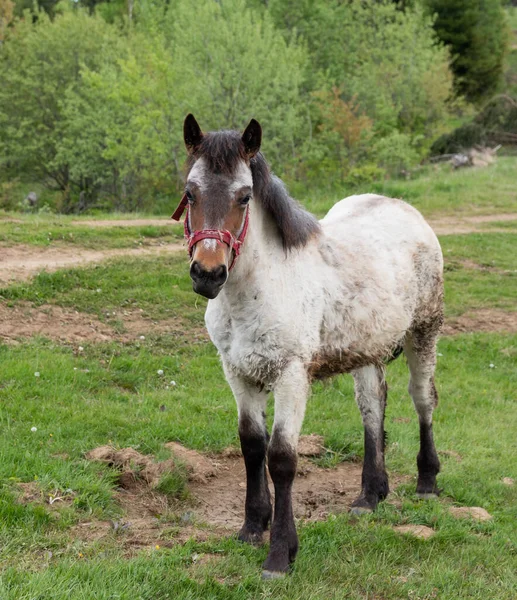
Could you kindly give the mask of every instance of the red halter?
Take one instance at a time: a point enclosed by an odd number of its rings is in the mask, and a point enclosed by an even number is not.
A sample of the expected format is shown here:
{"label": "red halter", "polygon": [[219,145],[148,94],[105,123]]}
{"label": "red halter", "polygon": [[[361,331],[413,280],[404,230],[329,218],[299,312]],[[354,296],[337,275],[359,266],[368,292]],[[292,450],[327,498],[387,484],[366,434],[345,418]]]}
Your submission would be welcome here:
{"label": "red halter", "polygon": [[204,229],[192,232],[189,226],[189,213],[188,200],[186,194],[184,194],[177,208],[171,218],[177,221],[179,221],[186,207],[187,211],[184,222],[184,236],[188,243],[188,247],[189,255],[192,256],[194,246],[199,241],[205,239],[214,239],[219,243],[225,243],[233,252],[233,256],[228,270],[232,269],[239,254],[248,229],[249,217],[249,205],[246,209],[243,226],[238,237],[236,239],[231,232],[227,230]]}

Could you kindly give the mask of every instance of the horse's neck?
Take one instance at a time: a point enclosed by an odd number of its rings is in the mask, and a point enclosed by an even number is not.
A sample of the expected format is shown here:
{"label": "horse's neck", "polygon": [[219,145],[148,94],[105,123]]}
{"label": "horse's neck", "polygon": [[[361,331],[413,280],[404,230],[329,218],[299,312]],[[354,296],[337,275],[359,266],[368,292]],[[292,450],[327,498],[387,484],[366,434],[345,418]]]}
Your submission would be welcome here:
{"label": "horse's neck", "polygon": [[223,291],[230,301],[253,294],[257,285],[263,290],[269,284],[264,275],[285,261],[286,256],[282,244],[281,238],[276,225],[259,203],[255,202],[250,208],[249,225],[247,234],[243,244],[241,253],[238,257]]}

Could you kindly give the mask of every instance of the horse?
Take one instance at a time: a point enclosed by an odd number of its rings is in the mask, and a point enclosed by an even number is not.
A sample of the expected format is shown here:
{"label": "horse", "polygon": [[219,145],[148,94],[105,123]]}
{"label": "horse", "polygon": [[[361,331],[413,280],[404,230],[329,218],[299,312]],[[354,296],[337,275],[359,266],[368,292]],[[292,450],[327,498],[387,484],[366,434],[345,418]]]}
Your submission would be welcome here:
{"label": "horse", "polygon": [[[372,194],[354,195],[335,204],[321,221],[302,208],[273,173],[260,150],[263,129],[253,118],[242,133],[226,130],[204,133],[191,113],[184,120],[184,140],[187,152],[185,193],[173,217],[178,220],[187,208],[184,225],[190,259],[190,275],[195,292],[209,299],[205,315],[206,328],[220,356],[224,373],[237,402],[239,435],[246,472],[245,520],[237,538],[258,545],[270,524],[270,548],[262,569],[264,579],[283,577],[290,569],[299,548],[292,506],[292,489],[297,469],[297,444],[312,380],[351,372],[364,428],[364,456],[361,489],[350,510],[357,514],[373,511],[389,491],[384,455],[385,445],[384,418],[387,396],[385,364],[404,352],[410,370],[409,392],[419,418],[420,448],[417,458],[418,477],[416,493],[426,499],[438,495],[436,479],[440,466],[433,438],[432,418],[438,399],[434,382],[436,343],[443,321],[443,255],[434,232],[415,208],[400,200]],[[269,437],[264,421],[268,392],[274,393],[274,423]],[[275,490],[273,514],[265,460]]]}

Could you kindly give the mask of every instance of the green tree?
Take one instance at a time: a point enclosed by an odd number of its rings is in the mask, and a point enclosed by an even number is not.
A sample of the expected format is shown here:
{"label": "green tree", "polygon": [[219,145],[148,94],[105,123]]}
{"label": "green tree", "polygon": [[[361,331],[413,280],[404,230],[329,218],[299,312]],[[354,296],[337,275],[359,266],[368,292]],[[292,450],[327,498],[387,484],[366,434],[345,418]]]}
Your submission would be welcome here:
{"label": "green tree", "polygon": [[[398,155],[405,143],[404,156],[414,157],[423,152],[447,121],[449,108],[448,101],[453,92],[448,50],[437,40],[432,21],[419,6],[399,11],[400,5],[387,0],[352,0],[348,2],[315,0],[304,0],[299,3],[288,0],[270,0],[270,10],[278,25],[285,29],[287,36],[298,35],[307,43],[310,53],[310,81],[313,91],[311,95],[313,138],[302,149],[314,175],[318,176],[317,164],[321,164],[325,172],[334,168],[343,176],[358,163],[377,160],[375,148],[379,139],[390,138]],[[367,118],[372,124],[352,149],[345,133],[349,127],[356,128],[360,116]],[[376,142],[364,147],[370,136]],[[383,157],[387,155],[386,142],[382,146]],[[325,103],[335,111],[324,110]],[[352,106],[347,118],[342,118]]]}
{"label": "green tree", "polygon": [[0,43],[1,45],[5,37],[6,29],[12,20],[13,16],[14,3],[10,0],[0,0]]}
{"label": "green tree", "polygon": [[[196,27],[192,27],[192,2],[185,0],[177,0],[165,17],[161,12],[137,13],[136,26],[127,55],[119,60],[117,69],[109,66],[97,73],[85,69],[83,77],[90,100],[83,102],[85,89],[76,94],[77,113],[93,127],[103,126],[103,134],[92,133],[90,138],[99,142],[99,155],[117,165],[118,174],[125,182],[127,201],[138,207],[146,198],[171,196],[182,184],[182,167],[185,156],[181,125],[186,114],[194,112],[205,130],[224,128],[242,129],[252,116],[259,120],[266,132],[264,149],[276,166],[285,168],[294,158],[307,115],[300,94],[306,56],[302,48],[286,42],[268,17],[246,8],[244,0],[202,0],[196,3]],[[101,117],[97,113],[97,106],[102,106]],[[91,162],[97,153],[91,152]]]}
{"label": "green tree", "polygon": [[82,81],[81,72],[84,67],[98,71],[105,62],[116,60],[119,41],[117,31],[100,18],[90,17],[82,9],[56,16],[53,23],[45,13],[40,13],[35,24],[30,19],[17,22],[7,42],[0,49],[0,156],[9,157],[9,163],[16,171],[62,191],[65,209],[71,209],[71,192],[88,192],[90,185],[86,180],[72,176],[69,159],[60,150],[67,127],[65,116],[67,100],[71,90],[80,88]]}
{"label": "green tree", "polygon": [[485,99],[497,91],[503,75],[504,58],[508,42],[508,34],[501,0],[424,0],[425,5],[436,18],[434,26],[438,36],[450,48],[453,58],[452,67],[455,78],[455,87],[458,94],[463,95],[470,101],[476,102]]}

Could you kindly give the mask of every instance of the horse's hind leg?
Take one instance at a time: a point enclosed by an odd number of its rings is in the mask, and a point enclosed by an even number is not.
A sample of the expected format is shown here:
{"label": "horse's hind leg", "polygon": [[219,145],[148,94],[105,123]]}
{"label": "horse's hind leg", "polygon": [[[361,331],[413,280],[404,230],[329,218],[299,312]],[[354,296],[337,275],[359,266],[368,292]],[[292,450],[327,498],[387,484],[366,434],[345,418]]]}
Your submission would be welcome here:
{"label": "horse's hind leg", "polygon": [[387,386],[384,375],[384,369],[378,366],[370,365],[353,372],[356,400],[360,410],[364,427],[364,459],[362,477],[362,488],[360,496],[352,504],[352,513],[359,514],[373,511],[380,500],[384,499],[388,493],[388,478],[385,470],[384,455],[385,436],[384,431],[384,418],[387,396]]}
{"label": "horse's hind leg", "polygon": [[239,435],[245,464],[247,481],[245,507],[245,521],[238,535],[239,540],[254,544],[261,544],[264,531],[267,529],[272,516],[272,507],[266,472],[266,455],[268,443],[268,436],[265,421],[265,412],[267,400],[267,393],[237,377],[229,370],[225,369],[227,377],[237,402],[239,417]]}
{"label": "horse's hind leg", "polygon": [[407,358],[410,374],[409,391],[419,418],[420,432],[420,450],[417,457],[418,479],[416,493],[423,498],[435,497],[439,492],[436,483],[436,476],[440,469],[440,465],[433,438],[432,421],[433,412],[438,402],[438,398],[434,382],[434,375],[436,364],[436,342],[441,323],[441,319],[415,328],[408,334],[404,347],[404,352]]}

